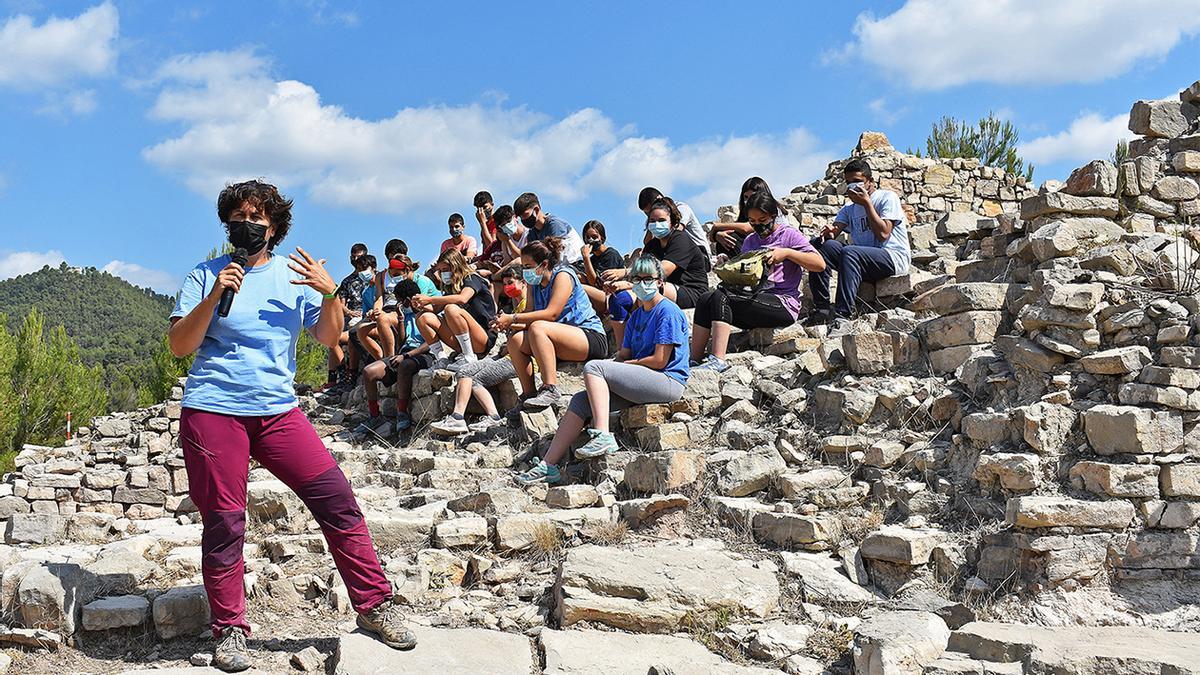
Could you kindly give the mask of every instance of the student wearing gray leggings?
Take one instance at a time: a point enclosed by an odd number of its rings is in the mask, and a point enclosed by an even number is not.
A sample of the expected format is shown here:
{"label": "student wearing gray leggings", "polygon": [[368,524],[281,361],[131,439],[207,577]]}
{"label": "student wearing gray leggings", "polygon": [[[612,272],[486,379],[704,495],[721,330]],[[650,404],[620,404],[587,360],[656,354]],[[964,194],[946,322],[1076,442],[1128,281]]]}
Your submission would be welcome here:
{"label": "student wearing gray leggings", "polygon": [[683,395],[689,372],[688,357],[689,323],[679,306],[663,295],[663,268],[654,256],[642,255],[630,267],[629,276],[637,303],[627,320],[621,348],[614,359],[589,361],[584,368],[585,391],[574,395],[545,456],[533,468],[515,477],[520,484],[542,483],[555,484],[563,480],[558,464],[590,418],[589,440],[575,452],[577,457],[586,459],[613,453],[619,448],[609,428],[609,418],[612,412],[637,404],[666,403],[677,400]]}

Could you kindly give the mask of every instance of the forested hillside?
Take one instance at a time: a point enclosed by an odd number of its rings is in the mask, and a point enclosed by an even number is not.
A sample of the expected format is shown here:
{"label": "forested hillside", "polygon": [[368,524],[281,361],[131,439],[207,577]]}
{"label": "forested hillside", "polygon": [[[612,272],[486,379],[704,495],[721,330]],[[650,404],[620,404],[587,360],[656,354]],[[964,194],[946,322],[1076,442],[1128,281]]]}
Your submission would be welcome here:
{"label": "forested hillside", "polygon": [[31,309],[36,307],[41,313],[47,327],[62,325],[75,343],[79,345],[81,360],[88,366],[101,365],[109,409],[129,409],[148,402],[151,394],[147,389],[154,372],[154,356],[160,348],[167,325],[167,318],[173,303],[172,298],[134,286],[120,278],[93,268],[70,268],[65,263],[56,268],[46,267],[39,271],[0,282],[0,313],[7,315],[9,332],[16,333]]}

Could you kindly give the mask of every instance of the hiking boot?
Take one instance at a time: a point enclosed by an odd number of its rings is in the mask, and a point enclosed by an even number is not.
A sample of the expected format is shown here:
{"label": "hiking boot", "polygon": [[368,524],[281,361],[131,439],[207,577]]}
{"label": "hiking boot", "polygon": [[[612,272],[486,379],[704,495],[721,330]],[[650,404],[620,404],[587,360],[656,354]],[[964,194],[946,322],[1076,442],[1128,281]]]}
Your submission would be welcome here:
{"label": "hiking boot", "polygon": [[615,453],[619,448],[615,437],[611,432],[589,429],[588,432],[591,438],[582,446],[575,450],[575,457],[582,459],[590,459]]}
{"label": "hiking boot", "polygon": [[440,420],[433,422],[430,426],[431,430],[437,433],[448,435],[459,435],[468,433],[469,429],[467,424],[462,416],[456,416],[451,414]]}
{"label": "hiking boot", "polygon": [[496,416],[486,416],[468,426],[469,431],[476,433],[481,433],[486,432],[496,427],[505,425],[505,420],[498,415]]}
{"label": "hiking boot", "polygon": [[213,665],[220,670],[227,672],[238,672],[250,668],[250,656],[246,640],[246,635],[242,628],[230,626],[221,630],[214,652]]}
{"label": "hiking boot", "polygon": [[551,406],[562,398],[561,393],[556,385],[543,385],[538,391],[536,395],[528,399],[524,404],[527,409],[540,410],[547,408]]}
{"label": "hiking boot", "polygon": [[403,621],[403,614],[399,606],[390,601],[385,601],[383,604],[365,613],[358,615],[357,626],[375,635],[385,644],[395,649],[407,650],[415,647],[417,643],[416,637]]}
{"label": "hiking boot", "polygon": [[525,472],[517,475],[514,479],[520,484],[525,485],[529,485],[537,483],[545,483],[550,485],[554,485],[562,482],[563,478],[558,466],[546,464],[543,460],[539,460],[532,468]]}
{"label": "hiking boot", "polygon": [[732,366],[725,360],[712,355],[708,355],[700,364],[695,367],[698,370],[710,370],[717,373],[722,373],[728,370]]}
{"label": "hiking boot", "polygon": [[[412,426],[412,419],[411,414],[406,411],[399,411],[394,424],[395,431],[399,432],[407,429]],[[391,428],[385,433],[381,431],[380,434],[386,436],[391,435]]]}

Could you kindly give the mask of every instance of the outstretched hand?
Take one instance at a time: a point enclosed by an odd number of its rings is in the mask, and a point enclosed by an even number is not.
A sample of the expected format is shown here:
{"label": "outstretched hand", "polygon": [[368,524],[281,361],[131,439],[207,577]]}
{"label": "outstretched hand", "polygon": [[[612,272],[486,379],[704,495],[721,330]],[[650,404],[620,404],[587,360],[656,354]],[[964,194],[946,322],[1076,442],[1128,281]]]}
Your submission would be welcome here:
{"label": "outstretched hand", "polygon": [[303,278],[291,280],[291,284],[308,286],[325,296],[335,292],[338,286],[324,267],[326,259],[314,260],[302,247],[297,247],[296,253],[289,254],[289,268]]}

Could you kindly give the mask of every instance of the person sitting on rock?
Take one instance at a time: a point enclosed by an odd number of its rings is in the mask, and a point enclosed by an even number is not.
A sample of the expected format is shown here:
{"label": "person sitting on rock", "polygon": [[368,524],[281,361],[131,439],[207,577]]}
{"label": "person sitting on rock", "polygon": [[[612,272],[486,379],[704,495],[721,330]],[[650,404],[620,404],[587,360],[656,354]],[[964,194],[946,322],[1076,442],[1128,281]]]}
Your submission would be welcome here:
{"label": "person sitting on rock", "polygon": [[489,259],[499,248],[496,232],[497,227],[494,217],[494,201],[492,195],[486,191],[479,191],[472,200],[475,208],[475,217],[480,226],[480,236],[481,256]]}
{"label": "person sitting on rock", "polygon": [[[851,203],[842,207],[831,224],[821,230],[822,241],[815,247],[827,263],[824,272],[810,274],[809,282],[816,310],[809,323],[840,323],[852,317],[860,285],[864,281],[874,282],[896,275],[906,274],[910,269],[911,253],[906,226],[907,220],[898,195],[890,190],[877,188],[869,164],[860,158],[847,163],[843,169],[847,197]],[[838,276],[836,304],[830,312],[830,275],[836,271]],[[851,243],[846,246],[836,239],[844,231],[848,231]]]}
{"label": "person sitting on rock", "polygon": [[[706,256],[712,255],[707,233],[690,206],[680,201],[673,201],[680,213],[684,226],[684,230],[688,235],[703,251]],[[650,207],[655,202],[666,197],[661,191],[654,187],[646,187],[641,190],[638,197],[638,208],[648,216]],[[648,243],[649,239],[648,233],[642,244]]]}
{"label": "person sitting on rock", "polygon": [[[518,376],[508,353],[507,343],[501,353],[464,366],[456,373],[455,403],[452,413],[430,425],[433,431],[446,435],[458,435],[470,432],[484,432],[494,427],[503,425],[504,421],[497,408],[495,400],[489,389]],[[526,285],[523,279],[505,277],[505,298],[513,301],[512,314],[524,312],[526,300]],[[470,425],[466,424],[465,415],[472,394],[484,410],[484,416],[478,421]]]}
{"label": "person sitting on rock", "polygon": [[426,342],[430,343],[435,354],[440,354],[442,343],[458,354],[452,362],[440,358],[434,367],[454,370],[490,352],[496,341],[496,333],[489,328],[496,315],[496,303],[489,283],[478,274],[457,249],[451,248],[442,252],[434,266],[441,282],[442,296],[423,294],[412,298],[413,310],[418,312],[417,325]]}
{"label": "person sitting on rock", "polygon": [[365,320],[357,325],[356,330],[361,345],[373,359],[385,358],[395,355],[397,340],[403,340],[401,333],[404,328],[402,317],[398,314],[395,287],[400,281],[415,278],[424,290],[433,290],[437,287],[428,279],[415,273],[420,266],[406,255],[407,247],[402,253],[397,246],[389,255],[388,268],[376,273],[373,289],[373,302],[366,314]]}
{"label": "person sitting on rock", "polygon": [[[258,180],[226,185],[217,198],[217,214],[233,246],[247,253],[241,265],[228,254],[196,265],[183,282],[170,317],[168,337],[171,354],[181,358],[195,353],[183,395],[178,436],[188,479],[188,494],[203,522],[200,563],[215,646],[213,665],[229,673],[250,668],[243,550],[246,530],[247,480],[251,459],[276,476],[302,499],[320,527],[357,615],[357,625],[396,649],[412,649],[417,640],[405,624],[349,481],[299,406],[294,387],[296,372],[295,346],[302,330],[327,347],[336,343],[344,322],[336,284],[320,260],[300,248],[286,258],[273,252],[292,228],[292,201],[281,195],[276,187]],[[233,294],[232,306],[222,306],[227,291]]]}
{"label": "person sitting on rock", "polygon": [[553,237],[561,239],[564,244],[562,257],[565,262],[573,264],[582,259],[581,249],[583,242],[578,232],[565,220],[542,210],[538,196],[531,192],[521,194],[515,201],[512,208],[527,232],[527,243]]}
{"label": "person sitting on rock", "polygon": [[637,301],[628,318],[622,345],[614,359],[590,361],[583,368],[585,391],[573,396],[545,456],[530,469],[515,478],[521,484],[543,483],[556,484],[563,480],[558,465],[590,419],[589,440],[574,453],[578,458],[587,459],[613,453],[619,448],[609,428],[610,415],[631,405],[672,402],[682,397],[689,374],[689,367],[686,349],[688,342],[688,321],[678,305],[666,297],[663,266],[655,256],[643,255],[632,263],[629,278]]}
{"label": "person sitting on rock", "polygon": [[606,314],[608,297],[603,288],[604,284],[600,274],[612,269],[623,269],[624,260],[619,252],[607,243],[605,226],[599,220],[592,220],[586,223],[583,230],[584,244],[581,263],[577,266],[588,297],[598,314]]}
{"label": "person sitting on rock", "polygon": [[[779,203],[767,192],[758,192],[746,201],[748,221],[755,231],[742,242],[742,252],[770,249],[765,262],[770,267],[761,285],[747,293],[733,293],[722,285],[701,297],[697,305],[691,339],[691,357],[699,369],[710,369],[720,373],[729,368],[725,358],[732,326],[744,329],[789,326],[797,320],[801,307],[800,285],[805,271],[820,272],[825,269],[825,261],[805,236],[789,224],[781,224]],[[711,354],[703,358],[711,338]]]}
{"label": "person sitting on rock", "polygon": [[[514,415],[522,409],[538,410],[550,406],[562,397],[557,385],[557,364],[559,360],[581,362],[606,357],[608,353],[608,340],[600,320],[592,306],[574,268],[562,260],[564,241],[554,237],[528,243],[522,250],[521,265],[533,311],[499,315],[493,325],[498,330],[513,331],[508,341],[508,349],[522,387],[520,402],[509,414]],[[532,362],[537,362],[543,386],[535,390]]]}
{"label": "person sitting on rock", "polygon": [[[681,214],[671,199],[664,197],[652,203],[648,209],[646,228],[650,238],[643,249],[643,254],[651,255],[661,260],[665,273],[663,294],[682,309],[694,308],[699,298],[709,290],[708,275],[710,260],[685,232]],[[624,324],[635,298],[630,292],[631,284],[627,279],[628,271],[623,269],[605,271],[601,276],[612,294],[609,301],[610,324],[618,344],[622,343]]]}
{"label": "person sitting on rock", "polygon": [[[744,182],[741,189],[738,205],[738,214],[734,223],[713,222],[709,235],[713,242],[713,254],[733,257],[741,253],[743,240],[754,232],[754,228],[749,224],[749,215],[747,209],[747,202],[752,195],[759,192],[764,192],[772,194],[768,185],[762,177],[754,176]],[[783,224],[787,224],[786,214],[781,213],[780,218]]]}
{"label": "person sitting on rock", "polygon": [[[412,379],[419,371],[433,366],[435,358],[416,324],[417,313],[412,307],[412,298],[422,294],[436,296],[441,294],[422,276],[408,278],[396,283],[394,293],[404,320],[404,333],[401,351],[399,355],[378,359],[363,370],[364,385],[370,418],[356,429],[356,433],[377,435],[387,437],[392,435],[393,429],[397,432],[407,429],[412,425],[412,419],[409,410],[410,404]],[[396,418],[393,425],[382,421],[379,405],[378,382],[388,386],[396,385]]]}
{"label": "person sitting on rock", "polygon": [[454,213],[449,216],[448,223],[449,238],[443,241],[440,249],[441,253],[452,248],[459,251],[467,261],[473,260],[478,253],[476,240],[469,235],[465,234],[465,222],[463,216],[458,213]]}
{"label": "person sitting on rock", "polygon": [[[362,298],[362,290],[373,282],[375,261],[372,255],[370,268],[362,266],[360,260],[369,254],[365,243],[355,243],[350,250],[350,262],[352,270],[339,284],[337,293],[343,309],[344,327],[337,346],[330,349],[328,355],[328,379],[322,390],[337,386],[354,386],[358,378],[358,349],[351,341],[351,334],[355,326],[361,321],[363,305]],[[338,375],[339,371],[343,374],[339,379]]]}

